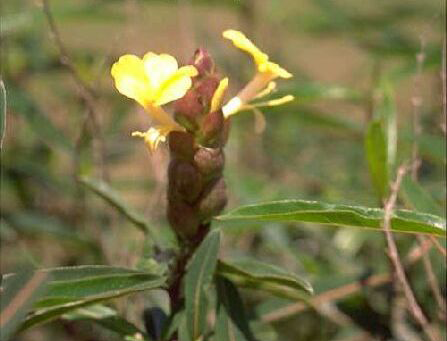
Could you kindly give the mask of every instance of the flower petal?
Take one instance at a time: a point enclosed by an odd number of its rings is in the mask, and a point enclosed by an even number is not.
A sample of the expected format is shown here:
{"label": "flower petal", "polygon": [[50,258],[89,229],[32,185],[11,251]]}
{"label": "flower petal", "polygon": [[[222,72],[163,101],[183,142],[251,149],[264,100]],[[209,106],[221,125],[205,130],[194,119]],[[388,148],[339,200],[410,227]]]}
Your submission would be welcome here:
{"label": "flower petal", "polygon": [[229,81],[227,77],[220,81],[218,86],[213,95],[211,102],[210,111],[211,113],[219,109],[221,106],[226,90],[227,90]]}
{"label": "flower petal", "polygon": [[251,42],[242,32],[235,30],[227,30],[223,32],[223,37],[232,41],[235,46],[252,55],[257,65],[267,62],[269,58],[267,54],[264,53]]}
{"label": "flower petal", "polygon": [[197,76],[198,72],[197,69],[191,65],[187,65],[189,66],[184,66],[179,69],[163,82],[159,87],[156,93],[155,97],[156,99],[155,104],[159,106],[163,105],[167,103],[178,99],[184,96],[187,91],[191,88],[192,82],[191,77]]}
{"label": "flower petal", "polygon": [[115,63],[112,65],[111,74],[115,81],[115,86],[120,93],[130,98],[135,100],[139,103],[144,106],[146,102],[150,100],[150,93],[151,95],[149,81],[145,74],[143,62],[140,58],[134,55],[124,55]]}
{"label": "flower petal", "polygon": [[258,65],[258,70],[261,72],[266,72],[270,73],[274,75],[274,78],[278,77],[288,79],[286,78],[291,78],[293,75],[283,68],[277,64],[272,62],[267,62]]}
{"label": "flower petal", "polygon": [[153,91],[155,91],[168,79],[177,72],[178,68],[178,64],[176,60],[173,56],[166,54],[162,54],[158,55],[154,53],[150,52],[143,57],[144,69],[146,75],[149,80],[150,85]]}

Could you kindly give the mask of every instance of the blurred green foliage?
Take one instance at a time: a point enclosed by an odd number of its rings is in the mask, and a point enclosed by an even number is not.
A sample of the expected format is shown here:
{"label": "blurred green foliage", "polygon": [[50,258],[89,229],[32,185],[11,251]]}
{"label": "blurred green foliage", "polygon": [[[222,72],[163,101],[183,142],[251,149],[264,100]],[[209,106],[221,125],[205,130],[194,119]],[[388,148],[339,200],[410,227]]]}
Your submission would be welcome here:
{"label": "blurred green foliage", "polygon": [[[47,21],[39,3],[27,0],[18,0],[1,3],[1,77],[6,87],[6,126],[1,158],[1,273],[13,272],[30,265],[41,267],[89,264],[104,264],[154,270],[150,256],[154,245],[143,237],[142,229],[157,230],[157,239],[175,249],[175,242],[164,217],[166,150],[149,155],[141,141],[130,138],[130,131],[145,129],[150,122],[134,105],[116,94],[109,75],[110,64],[124,53],[167,52],[187,60],[197,45],[207,47],[216,60],[221,73],[230,77],[232,95],[247,79],[249,72],[240,72],[243,56],[230,52],[220,35],[223,28],[242,28],[296,77],[282,88],[284,94],[293,94],[298,99],[289,105],[263,110],[268,124],[263,134],[255,134],[252,113],[243,113],[235,117],[227,152],[226,178],[230,194],[229,208],[256,202],[289,198],[324,201],[329,203],[380,207],[397,165],[411,159],[415,149],[421,160],[417,181],[405,178],[398,206],[445,216],[445,139],[441,81],[442,41],[445,25],[445,4],[440,1],[333,0],[117,1],[51,1],[51,8],[66,49],[81,79],[94,89],[100,132],[93,125],[78,86],[62,63],[49,33]],[[346,284],[360,282],[370,275],[389,271],[383,234],[346,228],[329,229],[313,223],[250,222],[242,228],[239,224],[226,228],[221,248],[222,255],[249,256],[307,276],[317,295]],[[321,307],[305,310],[268,323],[251,323],[259,340],[341,340],[364,333],[380,339],[391,338],[393,325],[389,298],[393,295],[390,285],[364,288]],[[107,323],[82,324],[82,311],[59,324],[54,323],[22,334],[16,340],[54,339],[77,340],[94,333],[98,340],[125,339],[129,325],[120,320],[126,332],[106,333]],[[421,261],[408,265],[407,271],[417,297],[430,320],[441,325]],[[243,289],[242,294],[249,318],[255,321],[294,302]],[[159,304],[164,299],[158,294],[144,294],[112,304],[123,316],[142,328],[142,308]],[[93,190],[122,212],[116,212],[78,180],[85,175],[109,183],[115,192]],[[445,259],[433,248],[428,252],[441,288],[445,288]],[[395,235],[403,258],[417,243],[413,236]],[[105,321],[110,308],[102,307],[97,321]],[[414,131],[414,110],[417,118],[420,132]],[[140,214],[128,207],[136,207],[147,219],[142,223]],[[421,98],[421,107],[412,105]]]}

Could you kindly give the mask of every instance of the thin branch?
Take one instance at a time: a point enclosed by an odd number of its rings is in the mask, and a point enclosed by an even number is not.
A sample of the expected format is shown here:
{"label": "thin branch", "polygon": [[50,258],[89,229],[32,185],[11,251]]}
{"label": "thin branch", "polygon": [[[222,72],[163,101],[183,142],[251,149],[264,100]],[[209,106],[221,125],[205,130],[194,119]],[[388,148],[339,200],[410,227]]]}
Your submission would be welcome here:
{"label": "thin branch", "polygon": [[[105,167],[105,146],[99,121],[99,115],[97,111],[95,99],[96,95],[95,91],[82,79],[75,67],[66,49],[53,16],[48,0],[42,0],[42,8],[47,20],[49,26],[51,39],[52,39],[58,51],[60,63],[68,70],[74,81],[79,91],[80,96],[85,104],[87,113],[85,120],[89,120],[92,126],[92,138],[98,142],[98,159],[102,177],[107,179],[107,175]],[[79,135],[79,139],[76,141],[75,152],[79,150],[78,144],[82,142],[78,141],[84,134],[85,124],[83,124]]]}
{"label": "thin branch", "polygon": [[79,88],[81,92],[81,95],[88,105],[94,106],[93,99],[94,101],[95,94],[92,88],[87,84],[82,79],[74,66],[62,40],[58,29],[51,11],[50,6],[48,0],[42,0],[42,5],[43,11],[47,19],[48,25],[49,25],[51,38],[55,44],[58,50],[60,63],[66,67],[71,74]]}
{"label": "thin branch", "polygon": [[[374,275],[365,280],[360,283],[358,281],[344,285],[340,287],[328,290],[310,299],[307,303],[303,302],[294,303],[278,309],[267,314],[260,319],[264,322],[272,322],[283,319],[292,315],[297,314],[308,309],[310,307],[316,307],[325,303],[342,299],[358,291],[367,286],[374,287],[382,285],[391,281],[391,278],[389,274],[377,274],[379,275]],[[413,264],[419,260],[422,256],[430,250],[431,246],[429,242],[422,245],[417,245],[410,250],[406,256],[404,261],[406,266]]]}
{"label": "thin branch", "polygon": [[[429,258],[429,253],[422,255],[422,258],[424,269],[427,275],[427,279],[431,290],[435,299],[440,310],[442,315],[446,315],[446,303],[441,293],[439,283],[433,270],[431,262]],[[420,244],[422,245],[426,240],[423,236],[419,235],[417,237]]]}
{"label": "thin branch", "polygon": [[384,204],[384,216],[383,227],[385,234],[388,247],[388,256],[392,265],[397,281],[402,289],[407,302],[410,313],[421,327],[425,335],[432,341],[438,340],[438,336],[434,329],[430,325],[427,319],[417,301],[408,281],[402,264],[399,255],[393,235],[391,232],[391,219],[396,202],[399,189],[403,178],[409,169],[409,167],[405,164],[398,168],[396,179],[391,185],[391,192]]}
{"label": "thin branch", "polygon": [[440,253],[445,257],[447,257],[447,251],[439,242],[434,236],[430,236],[430,240],[432,241],[436,248],[439,252]]}
{"label": "thin branch", "polygon": [[373,275],[361,283],[357,281],[322,293],[312,298],[307,302],[299,302],[283,307],[261,317],[261,321],[267,323],[279,320],[292,315],[297,314],[309,308],[309,306],[317,306],[327,302],[338,300],[354,293],[360,290],[365,286],[375,287],[386,283],[390,281],[390,276],[387,274],[381,274],[377,275]]}

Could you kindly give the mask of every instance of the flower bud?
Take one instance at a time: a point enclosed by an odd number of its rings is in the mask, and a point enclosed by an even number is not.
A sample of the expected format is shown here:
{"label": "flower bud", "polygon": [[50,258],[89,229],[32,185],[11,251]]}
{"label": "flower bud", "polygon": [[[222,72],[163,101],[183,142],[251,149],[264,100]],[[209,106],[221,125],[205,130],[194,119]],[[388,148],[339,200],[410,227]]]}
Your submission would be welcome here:
{"label": "flower bud", "polygon": [[201,79],[196,82],[196,86],[195,91],[197,93],[200,102],[203,106],[203,113],[208,113],[210,109],[212,99],[215,92],[219,84],[219,78],[215,75],[207,75]]}
{"label": "flower bud", "polygon": [[205,116],[202,122],[200,131],[201,135],[200,143],[206,147],[219,147],[223,145],[224,137],[223,139],[224,126],[225,120],[222,111],[218,110]]}
{"label": "flower bud", "polygon": [[190,132],[194,132],[198,127],[197,118],[203,113],[204,107],[201,102],[199,94],[194,90],[196,89],[192,88],[180,99],[174,103],[174,117],[176,121]]}
{"label": "flower bud", "polygon": [[169,178],[168,199],[170,202],[179,198],[192,205],[198,198],[202,190],[202,176],[195,166],[188,162],[177,159],[172,159],[169,165],[168,174]]}
{"label": "flower bud", "polygon": [[199,207],[199,214],[201,222],[207,222],[213,217],[219,214],[227,204],[226,187],[224,179],[221,178],[211,184],[200,200]]}
{"label": "flower bud", "polygon": [[195,52],[191,62],[189,63],[195,66],[198,71],[200,76],[202,76],[206,74],[213,73],[215,68],[214,62],[213,60],[206,49],[202,48],[198,48]]}
{"label": "flower bud", "polygon": [[194,156],[194,161],[199,171],[207,178],[211,178],[215,176],[219,176],[222,173],[224,165],[224,155],[222,149],[218,148],[208,148],[202,147],[197,150]]}
{"label": "flower bud", "polygon": [[180,158],[187,160],[193,160],[195,150],[194,143],[194,136],[186,132],[172,131],[169,135],[168,144],[169,142],[169,148],[171,152],[175,157]]}
{"label": "flower bud", "polygon": [[194,207],[190,206],[183,202],[179,201],[169,202],[167,213],[169,223],[175,232],[180,236],[186,239],[188,239],[196,234],[199,225],[199,221],[197,211]]}

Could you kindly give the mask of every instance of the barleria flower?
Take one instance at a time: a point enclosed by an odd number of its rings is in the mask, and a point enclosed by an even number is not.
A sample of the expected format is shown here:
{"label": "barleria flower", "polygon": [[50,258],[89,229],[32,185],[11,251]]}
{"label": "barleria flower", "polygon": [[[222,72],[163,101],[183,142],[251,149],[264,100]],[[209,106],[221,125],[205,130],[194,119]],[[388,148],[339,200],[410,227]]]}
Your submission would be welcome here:
{"label": "barleria flower", "polygon": [[292,95],[288,95],[276,100],[269,101],[256,104],[248,104],[251,100],[263,97],[271,93],[276,87],[276,83],[272,81],[277,78],[291,78],[292,74],[277,64],[270,61],[268,55],[264,53],[247,38],[242,32],[234,30],[227,30],[223,32],[223,37],[232,41],[235,46],[248,53],[252,56],[257,68],[257,72],[252,80],[233,98],[222,108],[225,118],[244,110],[256,108],[262,106],[268,106],[279,105],[294,99]]}
{"label": "barleria flower", "polygon": [[133,136],[143,137],[150,148],[155,149],[159,143],[165,141],[167,135],[170,131],[177,130],[184,130],[161,106],[178,99],[184,96],[187,91],[191,88],[192,82],[191,78],[198,74],[197,70],[193,65],[184,66],[179,68],[177,61],[174,57],[167,54],[156,54],[152,52],[148,52],[142,59],[134,55],[124,55],[112,66],[111,73],[115,81],[115,86],[119,92],[129,98],[133,99],[143,106],[148,113],[159,125],[152,127],[146,132],[134,132]]}

